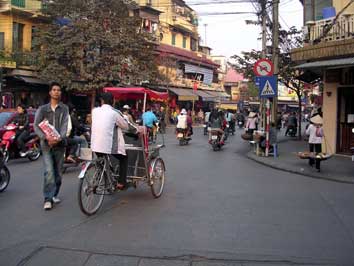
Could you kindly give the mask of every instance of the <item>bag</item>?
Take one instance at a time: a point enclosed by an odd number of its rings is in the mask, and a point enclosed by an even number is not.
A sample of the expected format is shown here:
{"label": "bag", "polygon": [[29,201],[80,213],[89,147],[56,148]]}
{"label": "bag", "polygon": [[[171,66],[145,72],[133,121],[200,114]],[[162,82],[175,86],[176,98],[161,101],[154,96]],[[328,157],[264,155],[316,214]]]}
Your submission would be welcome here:
{"label": "bag", "polygon": [[316,128],[316,137],[323,137],[323,132],[322,128]]}

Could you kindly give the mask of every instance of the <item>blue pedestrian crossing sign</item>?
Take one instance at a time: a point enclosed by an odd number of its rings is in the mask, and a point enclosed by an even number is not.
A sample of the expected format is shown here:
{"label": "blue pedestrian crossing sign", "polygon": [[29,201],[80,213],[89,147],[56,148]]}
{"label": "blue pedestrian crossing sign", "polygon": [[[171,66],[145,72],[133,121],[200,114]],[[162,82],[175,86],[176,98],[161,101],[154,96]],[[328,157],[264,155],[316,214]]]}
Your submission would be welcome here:
{"label": "blue pedestrian crossing sign", "polygon": [[276,97],[277,95],[277,77],[275,76],[266,76],[262,77],[258,77],[259,81],[259,97],[262,98],[269,98]]}

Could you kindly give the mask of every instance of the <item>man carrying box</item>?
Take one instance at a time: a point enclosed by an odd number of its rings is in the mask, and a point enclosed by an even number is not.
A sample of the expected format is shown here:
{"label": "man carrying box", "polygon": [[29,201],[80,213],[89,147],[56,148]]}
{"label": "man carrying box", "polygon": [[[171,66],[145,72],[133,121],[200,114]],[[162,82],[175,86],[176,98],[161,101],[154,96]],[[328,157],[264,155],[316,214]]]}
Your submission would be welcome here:
{"label": "man carrying box", "polygon": [[44,209],[48,210],[52,209],[54,203],[60,203],[60,199],[57,197],[60,189],[62,176],[61,178],[65,148],[65,141],[68,129],[69,111],[67,106],[60,102],[61,96],[61,86],[57,83],[51,83],[49,91],[50,99],[50,103],[40,106],[36,112],[34,126],[35,133],[39,136],[40,140],[41,146],[45,169],[44,170],[44,185],[43,189],[44,197]]}

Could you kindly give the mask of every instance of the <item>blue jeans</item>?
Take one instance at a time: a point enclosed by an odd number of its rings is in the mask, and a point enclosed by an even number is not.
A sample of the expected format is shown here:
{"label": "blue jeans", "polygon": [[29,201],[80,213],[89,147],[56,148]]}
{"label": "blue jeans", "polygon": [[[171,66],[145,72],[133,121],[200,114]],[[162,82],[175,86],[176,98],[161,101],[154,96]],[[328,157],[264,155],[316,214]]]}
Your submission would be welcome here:
{"label": "blue jeans", "polygon": [[51,148],[45,145],[42,145],[42,153],[44,164],[44,184],[43,188],[44,200],[45,202],[52,201],[52,198],[57,196],[59,192],[62,181],[62,172],[64,157],[65,147],[57,147]]}

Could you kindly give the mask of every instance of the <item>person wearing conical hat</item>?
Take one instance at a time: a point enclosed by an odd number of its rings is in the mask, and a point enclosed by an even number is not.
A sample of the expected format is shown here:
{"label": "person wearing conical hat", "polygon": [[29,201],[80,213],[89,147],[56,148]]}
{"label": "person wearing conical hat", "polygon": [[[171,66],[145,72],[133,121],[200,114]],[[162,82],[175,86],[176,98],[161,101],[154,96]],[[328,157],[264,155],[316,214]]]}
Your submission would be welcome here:
{"label": "person wearing conical hat", "polygon": [[256,130],[258,121],[257,115],[256,113],[251,111],[248,116],[245,128],[247,132],[248,133],[252,135],[254,134],[252,133]]}
{"label": "person wearing conical hat", "polygon": [[[323,122],[323,118],[319,115],[314,115],[310,120],[311,124],[309,126],[306,131],[306,134],[309,135],[309,148],[311,153],[315,153],[315,155],[316,155],[322,152],[322,143],[324,135],[323,128],[322,129]],[[309,160],[309,164],[312,168],[315,163],[316,170],[320,173],[320,159],[316,158],[315,160],[312,155]]]}

